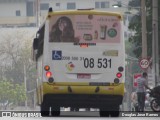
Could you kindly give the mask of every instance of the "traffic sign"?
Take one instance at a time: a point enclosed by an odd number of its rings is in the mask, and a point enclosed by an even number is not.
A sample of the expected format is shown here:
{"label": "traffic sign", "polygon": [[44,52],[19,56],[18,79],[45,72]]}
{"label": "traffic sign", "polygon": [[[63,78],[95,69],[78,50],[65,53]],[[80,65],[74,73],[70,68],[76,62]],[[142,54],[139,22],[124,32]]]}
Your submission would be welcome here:
{"label": "traffic sign", "polygon": [[144,58],[140,60],[139,64],[142,69],[147,69],[148,68],[150,63],[148,59]]}

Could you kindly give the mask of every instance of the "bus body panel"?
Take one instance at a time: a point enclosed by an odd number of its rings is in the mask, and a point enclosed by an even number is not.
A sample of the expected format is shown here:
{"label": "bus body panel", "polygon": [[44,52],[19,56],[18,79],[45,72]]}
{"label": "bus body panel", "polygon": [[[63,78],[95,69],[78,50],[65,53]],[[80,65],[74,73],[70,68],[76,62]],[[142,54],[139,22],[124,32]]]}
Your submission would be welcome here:
{"label": "bus body panel", "polygon": [[[122,103],[124,93],[125,73],[125,53],[124,48],[123,33],[122,18],[120,14],[116,13],[111,13],[91,11],[86,11],[80,12],[74,11],[70,13],[66,12],[57,12],[49,13],[48,18],[45,23],[44,39],[43,44],[43,53],[40,58],[38,58],[38,87],[38,101],[40,104],[48,102],[56,106],[71,106],[75,108],[77,104],[81,105],[77,107],[85,106],[94,107],[103,107],[102,103],[96,103],[96,99],[100,101],[106,102],[103,106],[116,106],[116,107]],[[65,16],[76,19],[76,20],[72,20],[75,31],[75,35],[80,35],[83,40],[78,42],[57,42],[50,41],[50,32],[56,22],[61,16]],[[85,24],[93,25],[94,30],[101,30],[101,26],[97,29],[97,25],[101,25],[98,23],[94,28],[94,23],[90,24],[89,22],[83,23],[84,21],[82,19],[82,17],[74,17],[79,15],[83,16],[83,18],[87,16],[92,18],[93,17],[103,21],[103,15],[106,20],[111,17],[110,21],[112,18],[116,21],[113,27],[107,22],[109,29],[104,28],[108,31],[118,25],[120,26],[112,31],[116,30],[117,37],[113,39],[111,38],[106,39],[107,42],[101,39],[98,43],[97,40],[90,40],[91,38],[96,37],[93,31],[89,33],[87,29],[83,35],[81,34],[85,31],[78,30],[85,28]],[[44,68],[46,65],[50,67],[49,71],[46,71]],[[81,18],[82,23],[79,22],[75,23],[78,18]],[[69,102],[63,102],[63,96],[66,96],[66,100]],[[73,105],[68,99],[74,100],[75,104]],[[51,76],[47,77],[47,72],[50,72],[51,72]],[[53,81],[49,82],[49,77],[53,77]],[[117,73],[121,73],[121,77],[120,75],[119,79]],[[121,72],[119,69],[121,66],[123,69]],[[93,100],[94,101],[92,104],[88,104]],[[81,29],[80,24],[84,24]],[[116,84],[117,77],[119,81]],[[88,16],[92,14],[94,16]],[[98,18],[102,17],[102,19]],[[81,98],[79,101],[79,97]],[[80,101],[83,100],[83,102]]]}
{"label": "bus body panel", "polygon": [[[48,54],[45,58],[48,63],[47,65],[52,66],[50,70],[51,72],[52,70],[54,81],[57,82],[109,82],[113,83],[115,78],[116,78],[116,74],[120,71],[118,71],[118,67],[123,66],[124,62],[122,61],[123,57],[122,58],[120,51],[119,53],[117,52],[121,50],[117,49],[119,48],[111,49],[114,48],[113,45],[109,48],[106,48],[105,45],[103,45],[96,47],[91,47],[83,49],[78,46],[76,47],[77,46],[68,45],[68,48],[63,48],[59,46],[56,44],[54,45],[52,44],[48,46],[52,49],[48,50],[50,51],[47,51],[49,55]],[[55,47],[50,47],[51,46],[55,46],[59,48],[63,55],[62,60],[54,60],[52,59],[53,55],[53,51],[59,50],[53,48]],[[102,55],[107,51],[115,51],[120,55],[118,56],[106,56]],[[44,74],[44,82],[47,82],[48,79],[47,79]],[[122,77],[119,81],[124,82],[124,80]],[[124,73],[121,75],[124,76]],[[86,78],[85,76],[86,73]],[[88,77],[87,75],[88,73]]]}

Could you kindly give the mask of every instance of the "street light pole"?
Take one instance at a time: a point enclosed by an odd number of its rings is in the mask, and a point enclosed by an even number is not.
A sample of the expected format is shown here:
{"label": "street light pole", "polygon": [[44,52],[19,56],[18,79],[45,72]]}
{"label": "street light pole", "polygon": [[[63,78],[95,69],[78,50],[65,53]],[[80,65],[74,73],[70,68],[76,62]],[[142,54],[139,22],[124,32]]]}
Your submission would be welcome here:
{"label": "street light pole", "polygon": [[142,29],[142,58],[146,58],[147,56],[147,44],[146,31],[146,15],[145,4],[145,0],[141,0],[141,15]]}

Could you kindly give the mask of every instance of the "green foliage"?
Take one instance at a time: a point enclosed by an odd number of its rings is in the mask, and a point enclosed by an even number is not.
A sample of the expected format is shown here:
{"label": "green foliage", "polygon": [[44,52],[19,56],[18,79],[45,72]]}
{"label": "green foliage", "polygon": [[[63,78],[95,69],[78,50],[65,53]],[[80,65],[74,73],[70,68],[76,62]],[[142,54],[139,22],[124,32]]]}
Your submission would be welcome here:
{"label": "green foliage", "polygon": [[126,40],[125,43],[125,48],[126,54],[131,56],[134,57],[133,48],[134,50],[134,44],[133,44]]}
{"label": "green foliage", "polygon": [[139,0],[131,0],[128,5],[134,7],[135,7],[139,6],[141,1]]}
{"label": "green foliage", "polygon": [[7,108],[5,107],[9,104],[16,105],[21,102],[24,102],[26,98],[26,92],[25,94],[24,84],[14,84],[11,82],[7,80],[1,80],[0,83],[0,102],[2,105],[1,107]]}
{"label": "green foliage", "polygon": [[[25,92],[25,88],[26,87],[26,90],[29,91],[35,89],[36,85],[36,72],[35,61],[34,63],[31,59],[31,53],[32,43],[34,32],[30,33],[27,30],[23,29],[15,29],[10,32],[5,33],[3,39],[4,39],[0,45],[0,66],[2,70],[0,72],[0,76],[2,87],[1,85],[0,91],[0,98],[3,103],[7,102],[8,104],[13,103],[16,105],[23,104],[24,102],[24,98],[28,97],[27,98],[27,100],[32,99],[33,96],[29,96],[28,94],[21,94]],[[6,88],[2,88],[4,83],[9,85],[9,90],[6,86]],[[2,92],[1,89],[7,91],[9,92]],[[27,85],[24,87],[25,80]],[[32,30],[31,28],[29,31]],[[1,97],[2,94],[3,97]]]}
{"label": "green foliage", "polygon": [[[141,26],[141,15],[135,15],[132,19],[130,23],[128,28],[132,31],[136,32],[135,33],[135,35],[134,35],[129,38],[129,42],[130,42],[136,46],[137,46],[133,51],[137,58],[141,57],[142,49],[142,37],[141,33],[142,35]],[[146,24],[147,34],[146,34],[147,36],[147,50],[148,56],[152,56],[152,0],[146,0],[146,11],[147,15],[146,18],[146,22],[147,26]],[[133,0],[129,3],[129,5],[135,7],[135,3],[137,5],[135,2],[137,1],[135,0]],[[160,37],[160,21],[158,25],[159,31],[159,39]],[[159,16],[158,20],[160,20],[160,12],[158,12],[158,16]],[[158,6],[160,6],[160,1],[158,1]],[[160,11],[160,7],[158,8],[159,10],[157,11]],[[133,2],[133,1],[134,1],[134,5]],[[160,41],[159,44],[160,46]]]}
{"label": "green foliage", "polygon": [[128,28],[133,31],[135,31],[135,34],[133,36],[129,37],[129,42],[133,44],[135,46],[137,46],[133,49],[133,53],[137,56],[135,57],[139,57],[141,54],[142,49],[141,48],[142,44],[140,43],[142,43],[141,36],[141,23],[139,22],[140,20],[140,16],[138,15],[134,16],[133,16]]}

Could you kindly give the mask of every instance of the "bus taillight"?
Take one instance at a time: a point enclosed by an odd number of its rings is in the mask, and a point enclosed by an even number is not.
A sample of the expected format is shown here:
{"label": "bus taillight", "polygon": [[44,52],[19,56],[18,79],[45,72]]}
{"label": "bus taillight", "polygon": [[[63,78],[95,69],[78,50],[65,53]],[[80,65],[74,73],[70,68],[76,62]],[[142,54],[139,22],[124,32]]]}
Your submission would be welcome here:
{"label": "bus taillight", "polygon": [[47,65],[44,67],[45,71],[49,71],[50,70],[50,66]]}
{"label": "bus taillight", "polygon": [[122,76],[122,72],[121,74],[120,72],[116,74],[117,78],[121,78]]}
{"label": "bus taillight", "polygon": [[88,44],[81,44],[80,47],[83,48],[88,48]]}
{"label": "bus taillight", "polygon": [[46,77],[49,78],[52,76],[52,72],[48,71],[46,73]]}

